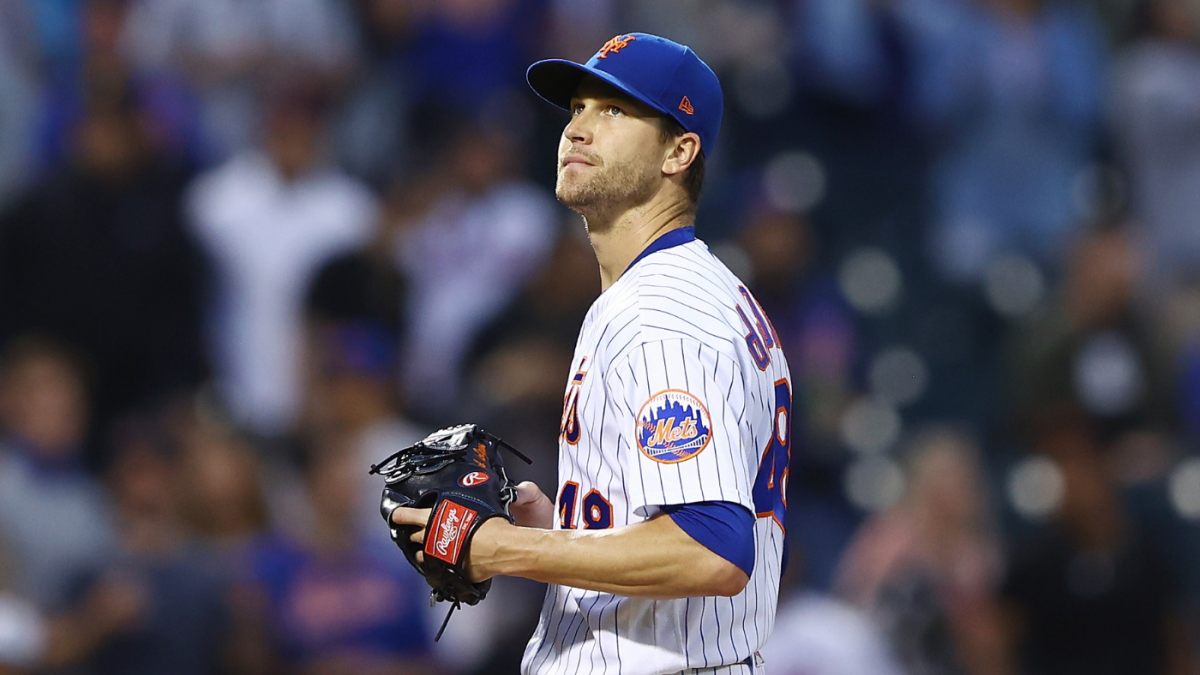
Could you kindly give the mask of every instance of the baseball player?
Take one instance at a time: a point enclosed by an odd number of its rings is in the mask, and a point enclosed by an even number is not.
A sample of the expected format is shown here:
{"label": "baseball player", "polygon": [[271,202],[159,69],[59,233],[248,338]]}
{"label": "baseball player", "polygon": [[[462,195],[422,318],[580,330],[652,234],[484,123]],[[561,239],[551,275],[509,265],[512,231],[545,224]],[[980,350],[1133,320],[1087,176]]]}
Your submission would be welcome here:
{"label": "baseball player", "polygon": [[[722,91],[714,72],[688,48],[654,35],[635,33],[612,38],[585,65],[555,59],[532,64],[526,78],[536,94],[571,113],[558,148],[557,198],[582,215],[599,263],[603,291],[584,320],[567,385],[560,436],[559,485],[554,501],[530,483],[522,483],[512,509],[516,526],[499,517],[483,523],[470,541],[466,568],[474,581],[508,574],[550,583],[541,618],[523,659],[523,673],[761,673],[764,667],[757,653],[772,629],[785,550],[784,529],[790,444],[791,384],[777,333],[751,293],[695,236],[693,225],[706,157],[715,144],[722,114]],[[423,543],[430,510],[396,508],[392,523],[417,528],[411,540]]]}

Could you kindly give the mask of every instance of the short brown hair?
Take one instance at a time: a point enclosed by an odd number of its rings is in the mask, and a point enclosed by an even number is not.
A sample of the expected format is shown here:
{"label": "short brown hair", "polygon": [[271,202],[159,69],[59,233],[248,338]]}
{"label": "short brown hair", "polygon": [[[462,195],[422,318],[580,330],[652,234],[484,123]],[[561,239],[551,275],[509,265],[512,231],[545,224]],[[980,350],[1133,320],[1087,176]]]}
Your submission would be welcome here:
{"label": "short brown hair", "polygon": [[[693,211],[698,204],[703,186],[705,174],[705,162],[704,147],[696,157],[686,171],[683,180],[683,186],[692,203]],[[662,116],[660,127],[660,142],[666,143],[685,134],[686,130],[676,121],[670,117]]]}

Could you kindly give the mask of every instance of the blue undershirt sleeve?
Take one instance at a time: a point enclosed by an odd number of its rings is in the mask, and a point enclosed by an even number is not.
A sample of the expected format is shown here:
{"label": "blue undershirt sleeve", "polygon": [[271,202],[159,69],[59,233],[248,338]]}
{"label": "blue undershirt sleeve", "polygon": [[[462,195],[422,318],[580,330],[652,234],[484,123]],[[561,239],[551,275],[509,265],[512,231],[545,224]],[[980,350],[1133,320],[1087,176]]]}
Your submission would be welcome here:
{"label": "blue undershirt sleeve", "polygon": [[713,501],[667,506],[662,509],[685,532],[699,543],[744,571],[749,577],[752,573],[755,560],[754,516],[746,507],[732,502]]}

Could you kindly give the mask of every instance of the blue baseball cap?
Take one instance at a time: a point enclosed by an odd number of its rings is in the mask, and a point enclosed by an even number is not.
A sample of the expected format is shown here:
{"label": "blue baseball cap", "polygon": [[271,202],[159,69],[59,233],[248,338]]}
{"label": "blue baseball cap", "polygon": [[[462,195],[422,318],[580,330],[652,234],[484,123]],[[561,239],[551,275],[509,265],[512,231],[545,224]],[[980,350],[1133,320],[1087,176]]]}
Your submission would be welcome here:
{"label": "blue baseball cap", "polygon": [[678,122],[686,131],[695,133],[701,138],[701,152],[707,156],[716,143],[723,111],[723,95],[717,76],[690,48],[658,36],[642,33],[632,33],[612,38],[584,64],[558,59],[538,61],[527,70],[527,82],[540,97],[562,109],[569,109],[570,100],[584,76],[589,74]]}

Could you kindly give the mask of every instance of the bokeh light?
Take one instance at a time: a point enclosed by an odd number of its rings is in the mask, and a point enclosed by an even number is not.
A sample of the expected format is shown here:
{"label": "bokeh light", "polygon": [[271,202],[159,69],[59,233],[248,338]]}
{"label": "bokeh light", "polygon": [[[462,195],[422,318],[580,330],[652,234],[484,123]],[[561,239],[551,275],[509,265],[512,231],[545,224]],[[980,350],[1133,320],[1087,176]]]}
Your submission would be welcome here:
{"label": "bokeh light", "polygon": [[868,378],[872,392],[878,398],[898,407],[909,405],[919,400],[926,391],[928,384],[929,372],[924,359],[912,349],[900,345],[883,350],[875,356],[870,365]]}
{"label": "bokeh light", "polygon": [[870,315],[882,314],[895,307],[899,300],[903,285],[903,278],[899,267],[894,258],[883,250],[874,248],[862,248],[852,252],[841,264],[838,270],[838,284],[845,298],[859,312]]}
{"label": "bokeh light", "polygon": [[1045,278],[1034,262],[1026,256],[1015,254],[1000,257],[990,265],[985,274],[985,293],[992,308],[1000,314],[1010,318],[1016,318],[1027,314],[1039,305],[1045,294]]}
{"label": "bokeh light", "polygon": [[827,189],[825,169],[821,161],[811,153],[803,152],[787,152],[777,155],[768,162],[764,171],[764,178],[766,197],[773,208],[788,213],[804,213],[814,208],[824,199]]}
{"label": "bokeh light", "polygon": [[905,478],[904,471],[896,461],[890,458],[880,456],[859,458],[847,469],[844,480],[844,490],[850,502],[860,509],[867,511],[880,511],[891,507],[903,496],[905,488]]}
{"label": "bokeh light", "polygon": [[1139,401],[1146,388],[1145,376],[1135,348],[1124,335],[1114,331],[1106,331],[1090,337],[1080,349],[1073,364],[1073,380],[1076,392],[1085,407],[1092,412],[1103,415],[1117,415],[1128,411]]}
{"label": "bokeh light", "polygon": [[1191,457],[1181,461],[1171,473],[1168,482],[1168,493],[1171,504],[1179,515],[1190,520],[1200,520],[1200,458]]}
{"label": "bokeh light", "polygon": [[1053,514],[1060,506],[1065,496],[1066,485],[1064,475],[1056,462],[1045,456],[1035,456],[1022,459],[1010,469],[1007,481],[1007,493],[1010,504],[1017,513],[1030,520],[1041,520]]}
{"label": "bokeh light", "polygon": [[895,445],[901,434],[903,425],[900,415],[889,405],[873,397],[862,397],[850,404],[842,414],[840,426],[842,442],[856,453],[871,455],[884,453]]}

